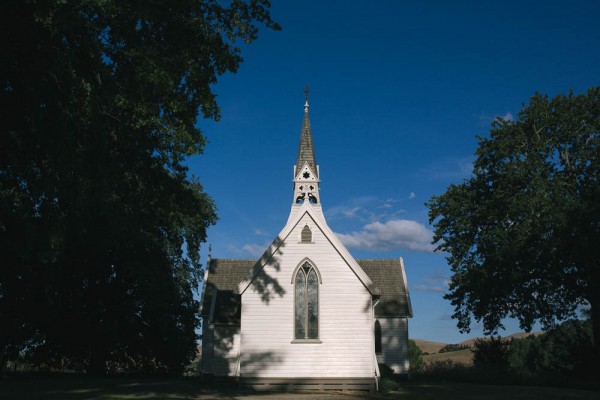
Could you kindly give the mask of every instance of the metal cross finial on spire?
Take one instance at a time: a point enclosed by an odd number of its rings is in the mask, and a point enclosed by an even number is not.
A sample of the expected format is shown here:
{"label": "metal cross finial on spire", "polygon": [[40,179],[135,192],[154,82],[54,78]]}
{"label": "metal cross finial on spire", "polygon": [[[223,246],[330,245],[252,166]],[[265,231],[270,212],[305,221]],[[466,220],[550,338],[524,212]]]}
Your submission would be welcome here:
{"label": "metal cross finial on spire", "polygon": [[305,107],[305,112],[308,112],[309,105],[308,102],[308,97],[310,90],[308,84],[307,84],[304,91],[305,93],[305,102],[304,109]]}

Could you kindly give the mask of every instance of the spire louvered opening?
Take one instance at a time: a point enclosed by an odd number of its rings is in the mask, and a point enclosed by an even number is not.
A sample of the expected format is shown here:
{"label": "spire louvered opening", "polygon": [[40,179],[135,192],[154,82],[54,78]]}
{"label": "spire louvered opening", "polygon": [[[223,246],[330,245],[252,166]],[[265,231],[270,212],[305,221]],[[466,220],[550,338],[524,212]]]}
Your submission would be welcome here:
{"label": "spire louvered opening", "polygon": [[304,225],[306,226],[302,229],[301,236],[301,242],[304,243],[311,243],[312,241],[312,232],[308,225]]}

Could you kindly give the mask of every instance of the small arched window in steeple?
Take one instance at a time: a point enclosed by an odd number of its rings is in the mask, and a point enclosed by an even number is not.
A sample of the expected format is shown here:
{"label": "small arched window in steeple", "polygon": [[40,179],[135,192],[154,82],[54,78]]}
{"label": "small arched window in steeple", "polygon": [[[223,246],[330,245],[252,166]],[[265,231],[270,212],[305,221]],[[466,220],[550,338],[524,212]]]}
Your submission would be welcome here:
{"label": "small arched window in steeple", "polygon": [[305,225],[301,232],[301,243],[312,243],[312,232],[308,225]]}

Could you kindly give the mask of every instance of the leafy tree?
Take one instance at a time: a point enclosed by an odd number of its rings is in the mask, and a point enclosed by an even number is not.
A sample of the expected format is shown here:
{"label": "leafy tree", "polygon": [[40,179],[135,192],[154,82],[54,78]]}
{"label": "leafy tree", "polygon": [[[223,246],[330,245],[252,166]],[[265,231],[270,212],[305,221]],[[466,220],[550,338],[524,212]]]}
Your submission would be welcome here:
{"label": "leafy tree", "polygon": [[508,357],[510,349],[510,341],[497,337],[493,337],[493,336],[488,339],[476,339],[474,343],[473,356],[473,361],[474,365],[487,365],[501,367],[506,367],[508,364]]}
{"label": "leafy tree", "polygon": [[587,376],[591,378],[594,373],[594,369],[592,334],[591,325],[589,320],[569,320],[564,322],[552,330],[541,336],[542,341],[544,345],[551,353],[553,360],[547,367],[557,371],[562,375],[566,375],[582,377]]}
{"label": "leafy tree", "polygon": [[458,327],[463,332],[469,332],[471,318],[482,322],[486,333],[494,335],[502,326],[502,318],[517,317],[522,328],[529,331],[537,320],[547,329],[559,321],[575,316],[578,306],[590,305],[596,349],[600,346],[600,206],[600,87],[588,89],[586,94],[559,95],[552,99],[536,93],[519,113],[516,122],[499,118],[493,123],[489,138],[480,138],[472,177],[459,184],[451,185],[444,194],[434,197],[428,202],[430,221],[435,227],[434,243],[438,245],[437,249],[449,253],[448,260],[453,272],[449,292],[445,296],[454,306]]}
{"label": "leafy tree", "polygon": [[439,350],[439,353],[452,352],[464,350],[469,348],[470,346],[463,344],[448,344],[444,346]]}
{"label": "leafy tree", "polygon": [[424,361],[422,356],[423,354],[422,350],[418,346],[414,340],[408,340],[408,355],[410,371],[413,373],[421,372],[424,368]]}
{"label": "leafy tree", "polygon": [[511,341],[508,357],[509,368],[514,372],[523,376],[556,379],[567,377],[576,377],[580,379],[588,377],[592,378],[593,367],[592,352],[591,324],[587,321],[575,320],[568,320],[542,335],[537,335]]}
{"label": "leafy tree", "polygon": [[199,250],[208,226],[216,221],[215,207],[197,178],[188,176],[185,158],[202,152],[205,142],[197,123],[198,115],[219,120],[219,112],[211,86],[222,73],[235,72],[242,60],[237,43],[256,40],[259,23],[278,30],[270,16],[268,0],[237,0],[222,3],[215,0],[130,1],[122,0],[5,0],[0,6],[3,60],[0,64],[0,252],[2,259],[0,275],[0,365],[25,351],[51,364],[66,363],[72,368],[98,373],[131,369],[176,372],[194,356],[198,305],[193,296],[199,280]]}

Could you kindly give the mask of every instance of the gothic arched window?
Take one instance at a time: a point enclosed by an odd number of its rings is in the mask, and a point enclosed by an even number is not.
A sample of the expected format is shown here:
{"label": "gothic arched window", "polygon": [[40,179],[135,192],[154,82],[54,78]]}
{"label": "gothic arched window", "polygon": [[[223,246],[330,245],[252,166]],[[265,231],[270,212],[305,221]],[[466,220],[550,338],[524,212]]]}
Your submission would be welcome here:
{"label": "gothic arched window", "polygon": [[375,322],[374,332],[375,340],[375,353],[377,354],[381,354],[382,352],[382,334],[381,325],[378,319]]}
{"label": "gothic arched window", "polygon": [[319,324],[318,315],[319,307],[318,303],[319,299],[318,293],[319,279],[317,270],[306,260],[297,270],[294,281],[295,289],[295,324],[294,335],[295,339],[318,339],[319,329]]}

